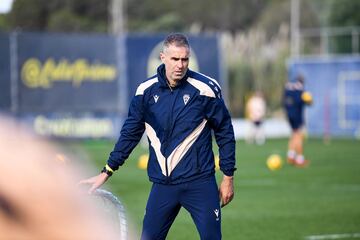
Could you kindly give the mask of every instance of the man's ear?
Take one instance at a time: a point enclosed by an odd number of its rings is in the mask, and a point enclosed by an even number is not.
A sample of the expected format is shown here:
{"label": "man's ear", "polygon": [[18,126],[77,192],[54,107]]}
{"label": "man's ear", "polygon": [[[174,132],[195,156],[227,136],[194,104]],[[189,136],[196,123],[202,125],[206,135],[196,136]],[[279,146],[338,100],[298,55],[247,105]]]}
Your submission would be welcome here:
{"label": "man's ear", "polygon": [[163,52],[160,52],[160,59],[162,62],[163,63],[164,63],[165,55]]}

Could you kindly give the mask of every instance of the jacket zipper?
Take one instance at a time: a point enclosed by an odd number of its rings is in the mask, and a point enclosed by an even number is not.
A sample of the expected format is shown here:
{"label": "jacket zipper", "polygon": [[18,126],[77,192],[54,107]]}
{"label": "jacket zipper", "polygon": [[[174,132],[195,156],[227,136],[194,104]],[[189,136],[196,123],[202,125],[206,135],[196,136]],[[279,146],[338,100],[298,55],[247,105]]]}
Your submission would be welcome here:
{"label": "jacket zipper", "polygon": [[[169,133],[170,125],[172,121],[172,117],[173,111],[172,113],[173,106],[170,105],[169,111],[170,115],[169,114],[168,124],[166,126],[166,141],[164,149],[167,149]],[[168,162],[168,158],[165,158],[166,177],[169,177]],[[174,92],[173,89],[167,81],[167,84],[171,92],[170,93],[172,97]],[[172,101],[173,99],[172,105],[173,105],[175,100],[173,98]]]}

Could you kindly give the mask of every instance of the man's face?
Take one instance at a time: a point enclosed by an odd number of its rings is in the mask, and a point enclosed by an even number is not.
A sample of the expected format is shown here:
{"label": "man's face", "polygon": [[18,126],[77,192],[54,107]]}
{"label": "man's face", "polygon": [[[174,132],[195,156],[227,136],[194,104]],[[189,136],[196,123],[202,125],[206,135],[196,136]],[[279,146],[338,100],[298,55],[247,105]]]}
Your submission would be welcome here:
{"label": "man's face", "polygon": [[174,45],[170,45],[170,46],[160,53],[160,58],[161,60],[165,65],[166,76],[170,83],[171,82],[176,82],[182,79],[185,75],[188,68],[189,62],[190,51],[188,47],[181,46],[179,47]]}

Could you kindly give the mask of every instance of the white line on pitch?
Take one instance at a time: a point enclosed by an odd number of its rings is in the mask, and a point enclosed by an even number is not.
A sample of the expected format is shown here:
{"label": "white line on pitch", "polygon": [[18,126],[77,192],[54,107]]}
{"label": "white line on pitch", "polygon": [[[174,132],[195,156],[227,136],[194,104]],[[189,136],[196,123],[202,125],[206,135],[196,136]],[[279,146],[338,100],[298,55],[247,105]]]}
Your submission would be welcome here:
{"label": "white line on pitch", "polygon": [[360,238],[360,233],[344,233],[342,234],[337,234],[319,235],[314,235],[305,237],[306,240],[323,240],[336,239],[353,238]]}

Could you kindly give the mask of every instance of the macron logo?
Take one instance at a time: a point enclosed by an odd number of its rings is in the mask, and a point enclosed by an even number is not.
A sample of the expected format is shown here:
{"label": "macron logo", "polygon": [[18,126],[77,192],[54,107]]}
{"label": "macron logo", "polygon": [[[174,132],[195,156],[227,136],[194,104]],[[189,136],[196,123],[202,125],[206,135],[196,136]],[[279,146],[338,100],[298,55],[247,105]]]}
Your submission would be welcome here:
{"label": "macron logo", "polygon": [[216,221],[219,221],[219,213],[220,213],[218,209],[215,209],[214,212],[216,216]]}
{"label": "macron logo", "polygon": [[153,97],[156,104],[159,98],[159,96],[157,95],[154,95]]}

